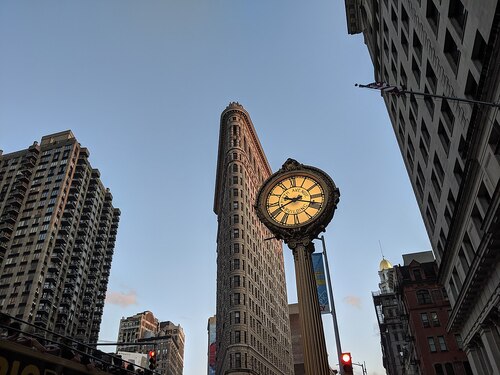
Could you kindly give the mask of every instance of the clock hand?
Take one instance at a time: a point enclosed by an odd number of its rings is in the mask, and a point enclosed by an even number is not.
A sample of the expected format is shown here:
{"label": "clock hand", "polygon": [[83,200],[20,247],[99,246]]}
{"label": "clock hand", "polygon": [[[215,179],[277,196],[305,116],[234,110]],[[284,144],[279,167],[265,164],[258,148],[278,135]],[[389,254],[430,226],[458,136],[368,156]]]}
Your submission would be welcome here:
{"label": "clock hand", "polygon": [[284,204],[285,205],[280,206],[280,208],[282,208],[291,203],[296,202],[302,198],[302,196],[300,195],[296,196],[298,197],[292,198],[288,197],[284,197],[285,200],[289,200],[290,201]]}

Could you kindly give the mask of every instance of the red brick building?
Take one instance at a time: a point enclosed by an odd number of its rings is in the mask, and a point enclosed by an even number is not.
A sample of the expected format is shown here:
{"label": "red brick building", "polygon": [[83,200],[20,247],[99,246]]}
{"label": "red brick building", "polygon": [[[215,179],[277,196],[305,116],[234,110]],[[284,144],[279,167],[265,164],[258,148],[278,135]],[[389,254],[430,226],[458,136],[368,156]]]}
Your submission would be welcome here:
{"label": "red brick building", "polygon": [[406,333],[406,343],[401,354],[403,369],[403,374],[468,375],[472,373],[459,336],[446,331],[450,304],[443,287],[437,280],[437,266],[433,255],[430,251],[403,255],[404,265],[394,267],[396,271],[396,290],[400,296],[404,329]]}

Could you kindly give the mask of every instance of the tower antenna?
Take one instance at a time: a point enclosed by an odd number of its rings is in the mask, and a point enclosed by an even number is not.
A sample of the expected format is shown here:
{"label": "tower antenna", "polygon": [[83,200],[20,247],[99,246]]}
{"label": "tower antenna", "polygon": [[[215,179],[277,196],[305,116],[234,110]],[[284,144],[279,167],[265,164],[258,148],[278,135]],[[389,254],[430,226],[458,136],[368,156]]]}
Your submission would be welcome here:
{"label": "tower antenna", "polygon": [[381,254],[383,258],[384,259],[385,259],[382,248],[381,242],[382,241],[378,240]]}

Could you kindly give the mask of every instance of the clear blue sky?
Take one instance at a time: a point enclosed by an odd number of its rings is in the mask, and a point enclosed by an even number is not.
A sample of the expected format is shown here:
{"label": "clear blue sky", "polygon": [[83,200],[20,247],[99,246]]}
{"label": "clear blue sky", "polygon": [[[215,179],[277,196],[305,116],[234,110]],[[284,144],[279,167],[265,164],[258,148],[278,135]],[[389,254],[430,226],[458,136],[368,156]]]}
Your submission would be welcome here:
{"label": "clear blue sky", "polygon": [[[114,195],[113,203],[122,213],[108,291],[112,297],[106,302],[100,337],[101,341],[116,341],[119,319],[149,309],[160,319],[182,324],[186,334],[185,375],[205,374],[207,346],[207,318],[215,313],[216,259],[216,215],[212,212],[220,114],[230,101],[240,101],[250,114],[273,170],[277,170],[288,157],[321,168],[330,174],[342,192],[338,210],[325,235],[330,262],[343,349],[352,352],[354,362],[366,362],[369,375],[384,374],[371,291],[378,290],[379,240],[386,258],[396,264],[401,262],[401,254],[431,249],[382,99],[377,92],[355,88],[353,84],[373,82],[373,68],[361,35],[348,37],[343,0],[298,1],[212,0],[115,0],[33,1],[3,0],[0,5],[0,147],[7,153],[26,147],[46,134],[71,129],[82,145],[90,149],[90,160]],[[297,301],[292,260],[289,249],[285,249],[289,302]],[[336,352],[330,316],[323,316],[331,364],[335,363]]]}

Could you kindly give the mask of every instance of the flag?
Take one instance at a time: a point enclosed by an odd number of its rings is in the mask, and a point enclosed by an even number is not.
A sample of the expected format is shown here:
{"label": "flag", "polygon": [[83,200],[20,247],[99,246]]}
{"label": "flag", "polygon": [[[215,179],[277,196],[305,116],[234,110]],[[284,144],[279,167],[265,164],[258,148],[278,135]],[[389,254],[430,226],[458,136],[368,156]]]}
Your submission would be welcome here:
{"label": "flag", "polygon": [[394,95],[399,95],[404,94],[404,91],[393,85],[389,85],[388,83],[384,82],[375,82],[365,85],[359,85],[357,84],[358,87],[379,90],[382,92],[380,93],[386,93]]}

